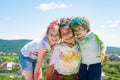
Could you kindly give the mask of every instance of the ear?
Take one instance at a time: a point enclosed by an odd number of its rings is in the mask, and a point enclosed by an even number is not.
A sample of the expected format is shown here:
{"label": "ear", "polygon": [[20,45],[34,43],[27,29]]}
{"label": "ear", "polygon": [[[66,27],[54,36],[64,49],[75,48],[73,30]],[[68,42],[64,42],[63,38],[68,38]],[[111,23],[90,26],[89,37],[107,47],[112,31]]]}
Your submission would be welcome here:
{"label": "ear", "polygon": [[85,31],[88,32],[88,28],[86,28]]}

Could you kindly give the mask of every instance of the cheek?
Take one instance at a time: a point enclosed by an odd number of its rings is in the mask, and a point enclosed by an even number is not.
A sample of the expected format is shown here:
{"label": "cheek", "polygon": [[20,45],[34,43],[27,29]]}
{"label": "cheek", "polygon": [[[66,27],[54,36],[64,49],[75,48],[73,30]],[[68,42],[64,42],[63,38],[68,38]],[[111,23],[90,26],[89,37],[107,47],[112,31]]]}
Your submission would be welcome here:
{"label": "cheek", "polygon": [[60,39],[60,37],[57,38]]}
{"label": "cheek", "polygon": [[83,34],[80,32],[76,32],[75,35],[78,35],[76,36]]}
{"label": "cheek", "polygon": [[82,32],[77,32],[75,35],[79,37],[83,36],[85,34]]}
{"label": "cheek", "polygon": [[74,36],[73,32],[72,34],[71,32],[70,36]]}
{"label": "cheek", "polygon": [[84,37],[86,34],[86,32],[82,32],[84,33],[81,33],[81,37]]}
{"label": "cheek", "polygon": [[49,37],[49,39],[48,37],[49,41],[53,40]]}
{"label": "cheek", "polygon": [[65,37],[61,36],[61,39],[65,40]]}
{"label": "cheek", "polygon": [[60,40],[60,37],[56,37],[57,41]]}

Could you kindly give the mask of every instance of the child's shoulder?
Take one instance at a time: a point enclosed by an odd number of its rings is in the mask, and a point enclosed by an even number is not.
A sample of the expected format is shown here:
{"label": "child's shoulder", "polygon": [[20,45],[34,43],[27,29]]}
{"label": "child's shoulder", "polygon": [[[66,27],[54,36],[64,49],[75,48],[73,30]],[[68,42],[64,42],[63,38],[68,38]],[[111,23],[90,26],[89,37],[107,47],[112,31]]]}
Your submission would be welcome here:
{"label": "child's shoulder", "polygon": [[62,45],[62,43],[58,43],[53,46],[56,48],[60,48]]}
{"label": "child's shoulder", "polygon": [[99,34],[93,33],[95,32],[91,32],[85,37],[91,38],[95,38],[95,40],[96,40],[100,39],[98,35]]}

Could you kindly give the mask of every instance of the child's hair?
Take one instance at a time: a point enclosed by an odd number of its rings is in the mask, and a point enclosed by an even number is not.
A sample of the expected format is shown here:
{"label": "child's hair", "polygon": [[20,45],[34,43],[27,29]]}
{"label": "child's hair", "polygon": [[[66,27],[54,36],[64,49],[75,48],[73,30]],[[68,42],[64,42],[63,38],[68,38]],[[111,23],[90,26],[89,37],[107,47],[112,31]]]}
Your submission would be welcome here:
{"label": "child's hair", "polygon": [[46,36],[48,33],[50,28],[51,29],[59,29],[59,23],[56,19],[55,21],[51,22],[48,27],[46,32]]}
{"label": "child's hair", "polygon": [[69,27],[73,29],[74,27],[81,26],[85,29],[87,29],[87,32],[91,31],[90,30],[90,23],[87,17],[76,17],[72,19],[69,26],[71,26]]}
{"label": "child's hair", "polygon": [[64,17],[60,19],[60,24],[61,24],[65,23],[63,22],[70,23],[71,19],[72,18],[66,18]]}
{"label": "child's hair", "polygon": [[[72,18],[64,18],[66,17],[60,19],[60,35],[61,35],[61,29],[65,26],[71,27],[69,26],[71,19]],[[74,33],[73,34],[74,36]],[[60,36],[60,37],[61,37],[61,36]]]}
{"label": "child's hair", "polygon": [[60,29],[64,27],[64,26],[68,26],[69,28],[69,24],[71,20],[70,18],[64,18],[66,17],[60,19]]}

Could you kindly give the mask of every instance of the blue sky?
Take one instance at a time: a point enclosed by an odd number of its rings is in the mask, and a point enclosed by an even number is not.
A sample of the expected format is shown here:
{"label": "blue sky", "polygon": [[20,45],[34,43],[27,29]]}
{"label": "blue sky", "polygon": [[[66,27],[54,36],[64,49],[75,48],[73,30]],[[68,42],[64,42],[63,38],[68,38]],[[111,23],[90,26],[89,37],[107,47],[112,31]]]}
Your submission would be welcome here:
{"label": "blue sky", "polygon": [[47,27],[50,22],[56,19],[59,19],[63,17],[80,16],[86,16],[89,18],[91,25],[91,30],[98,34],[100,36],[107,46],[111,46],[120,47],[120,9],[119,11],[120,5],[119,6],[120,0],[0,0],[0,39],[11,39],[9,40],[18,39],[33,39],[41,37],[45,35],[45,32]]}

